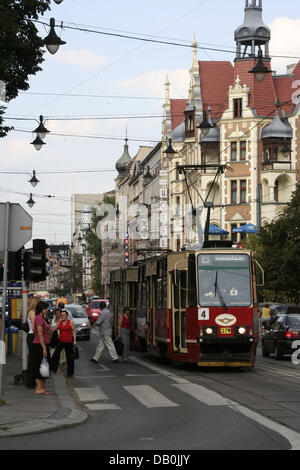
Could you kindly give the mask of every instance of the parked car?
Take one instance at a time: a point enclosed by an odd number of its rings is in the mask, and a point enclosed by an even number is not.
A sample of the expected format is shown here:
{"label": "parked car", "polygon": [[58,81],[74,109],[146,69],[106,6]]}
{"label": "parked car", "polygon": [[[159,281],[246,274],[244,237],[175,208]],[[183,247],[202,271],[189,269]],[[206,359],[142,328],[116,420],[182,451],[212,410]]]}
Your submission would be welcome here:
{"label": "parked car", "polygon": [[263,357],[268,357],[272,354],[274,354],[275,359],[280,360],[285,355],[291,355],[294,351],[292,347],[294,341],[300,340],[300,307],[294,306],[285,306],[284,313],[281,313],[274,317],[268,322],[265,323],[264,333],[262,339],[262,353]]}
{"label": "parked car", "polygon": [[76,335],[77,339],[85,339],[89,341],[90,339],[91,333],[91,329],[89,320],[87,314],[84,309],[80,306],[76,304],[67,304],[64,310],[65,310],[72,315],[74,324],[75,324],[76,330]]}
{"label": "parked car", "polygon": [[283,314],[287,314],[300,313],[300,307],[296,305],[288,304],[275,304],[277,305],[272,305],[270,306],[271,314],[271,318],[274,318],[279,315]]}
{"label": "parked car", "polygon": [[99,316],[101,313],[100,304],[103,302],[105,302],[107,306],[109,303],[109,301],[107,300],[98,299],[94,299],[90,301],[86,308],[86,312],[90,321],[91,324],[94,324],[97,320]]}

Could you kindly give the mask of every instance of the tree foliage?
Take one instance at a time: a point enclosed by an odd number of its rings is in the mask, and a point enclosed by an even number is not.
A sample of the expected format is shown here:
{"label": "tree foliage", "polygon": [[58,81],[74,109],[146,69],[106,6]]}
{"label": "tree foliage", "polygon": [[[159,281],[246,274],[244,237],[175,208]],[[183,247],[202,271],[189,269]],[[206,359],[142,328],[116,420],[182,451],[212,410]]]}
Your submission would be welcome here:
{"label": "tree foliage", "polygon": [[[17,97],[20,90],[26,91],[29,87],[28,79],[30,75],[34,75],[41,70],[40,66],[43,61],[43,42],[34,23],[29,20],[37,20],[39,16],[44,14],[50,7],[50,0],[0,0],[0,81],[5,84],[5,93],[6,101],[8,102]],[[5,110],[5,106],[0,106],[0,137],[4,137],[11,128],[3,125],[3,121]]]}
{"label": "tree foliage", "polygon": [[262,265],[265,271],[265,288],[273,298],[268,300],[300,303],[300,185],[298,185],[291,201],[276,219],[263,227],[257,236],[252,239],[253,248],[257,250],[257,258]]}
{"label": "tree foliage", "polygon": [[[99,218],[97,215],[95,210],[93,215],[92,226],[90,230],[86,231],[85,235],[85,239],[87,243],[87,249],[93,258],[92,287],[96,295],[103,296],[102,275],[102,240],[98,237],[96,232],[99,221],[105,217],[105,215]],[[105,195],[102,203],[110,205],[115,206],[115,196],[109,196]]]}

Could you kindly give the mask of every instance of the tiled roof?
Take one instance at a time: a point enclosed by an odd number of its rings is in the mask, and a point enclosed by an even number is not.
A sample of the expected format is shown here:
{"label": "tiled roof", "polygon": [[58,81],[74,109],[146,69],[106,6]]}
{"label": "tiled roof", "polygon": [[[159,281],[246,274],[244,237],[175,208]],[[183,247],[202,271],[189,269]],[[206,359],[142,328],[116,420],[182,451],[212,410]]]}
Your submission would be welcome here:
{"label": "tiled roof", "polygon": [[[293,83],[293,77],[291,76],[277,76],[279,77],[274,76],[273,79],[276,93],[278,101],[281,102],[289,101],[291,99],[293,91],[292,87]],[[281,110],[285,110],[286,114],[291,114],[293,110],[293,106],[292,103],[291,103],[281,107]]]}
{"label": "tiled roof", "polygon": [[210,106],[212,111],[212,119],[220,118],[224,111],[224,110],[228,108],[228,96],[229,86],[233,84],[233,66],[231,62],[225,61],[199,61],[199,68],[201,89],[203,104],[203,108],[206,109]]}
{"label": "tiled roof", "polygon": [[184,114],[187,104],[187,99],[171,99],[171,106],[172,126],[172,130],[173,130],[180,124],[181,124],[185,117]]}
{"label": "tiled roof", "polygon": [[[234,81],[237,77],[239,75],[242,87],[245,83],[250,89],[249,106],[255,109],[258,116],[262,116],[275,115],[275,105],[277,98],[274,84],[272,74],[267,74],[263,82],[258,82],[255,78],[254,74],[250,74],[249,71],[256,65],[257,61],[253,59],[242,61],[236,61],[234,71]],[[265,62],[269,69],[270,67],[270,63]]]}

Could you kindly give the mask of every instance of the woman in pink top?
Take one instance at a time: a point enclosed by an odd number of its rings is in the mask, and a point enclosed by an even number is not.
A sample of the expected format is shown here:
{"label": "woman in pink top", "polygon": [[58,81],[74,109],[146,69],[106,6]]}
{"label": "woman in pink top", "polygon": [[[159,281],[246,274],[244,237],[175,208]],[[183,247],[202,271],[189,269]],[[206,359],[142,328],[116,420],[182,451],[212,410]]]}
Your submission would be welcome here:
{"label": "woman in pink top", "polygon": [[35,314],[34,327],[34,337],[32,345],[33,351],[33,365],[34,375],[36,382],[36,395],[51,395],[52,393],[46,390],[46,379],[40,375],[40,366],[43,358],[47,358],[50,364],[50,325],[46,322],[46,317],[48,310],[48,303],[40,301],[37,305]]}

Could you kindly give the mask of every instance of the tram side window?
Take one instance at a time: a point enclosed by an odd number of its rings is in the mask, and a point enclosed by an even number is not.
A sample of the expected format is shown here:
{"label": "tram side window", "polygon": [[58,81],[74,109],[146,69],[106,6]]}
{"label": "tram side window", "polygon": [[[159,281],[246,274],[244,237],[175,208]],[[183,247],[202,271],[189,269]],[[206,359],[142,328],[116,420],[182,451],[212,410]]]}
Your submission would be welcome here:
{"label": "tram side window", "polygon": [[197,300],[196,279],[196,260],[195,255],[190,255],[188,261],[188,301],[189,307],[197,307]]}

